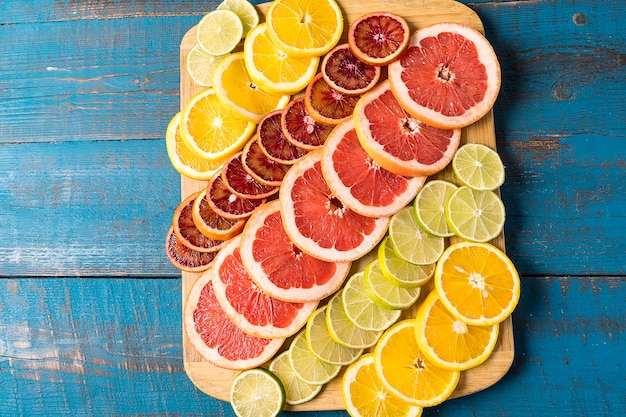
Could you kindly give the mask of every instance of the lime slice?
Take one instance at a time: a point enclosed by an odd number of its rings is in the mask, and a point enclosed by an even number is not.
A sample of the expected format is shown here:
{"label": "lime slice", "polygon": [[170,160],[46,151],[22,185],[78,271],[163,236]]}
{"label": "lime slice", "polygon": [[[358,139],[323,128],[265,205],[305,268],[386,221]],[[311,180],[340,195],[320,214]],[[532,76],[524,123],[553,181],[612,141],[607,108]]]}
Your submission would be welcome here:
{"label": "lime slice", "polygon": [[385,309],[394,310],[403,310],[408,308],[416,302],[421,292],[421,287],[409,288],[404,288],[396,285],[382,273],[378,260],[376,259],[366,266],[363,279],[366,290],[371,299],[377,304]]}
{"label": "lime slice", "polygon": [[233,12],[229,10],[214,10],[203,17],[198,24],[196,30],[196,36],[197,42],[203,50],[212,55],[223,55],[232,51],[241,40],[243,33],[243,25],[241,19]]}
{"label": "lime slice", "polygon": [[254,5],[246,0],[225,0],[218,5],[217,10],[228,10],[234,12],[241,20],[243,27],[242,37],[245,37],[250,30],[259,24],[259,15]]}
{"label": "lime slice", "polygon": [[288,356],[289,362],[296,376],[306,383],[314,385],[322,385],[327,383],[337,376],[341,369],[341,365],[336,365],[323,361],[316,357],[308,347],[304,330],[296,334],[288,350]]}
{"label": "lime slice", "polygon": [[392,216],[389,225],[389,234],[393,248],[400,257],[407,261],[420,265],[428,265],[436,262],[444,249],[444,238],[432,236],[419,226],[412,207],[407,206]]}
{"label": "lime slice", "polygon": [[435,236],[442,237],[447,237],[455,235],[449,228],[445,215],[445,205],[452,194],[458,187],[454,184],[450,182],[441,180],[430,180],[424,185],[417,195],[413,205],[417,220],[421,227],[429,233]]}
{"label": "lime slice", "polygon": [[457,177],[462,184],[477,190],[494,190],[503,184],[505,179],[505,173],[504,166],[497,152],[491,148],[485,145],[476,143],[470,143],[464,145],[458,149],[452,161],[452,168]]}
{"label": "lime slice", "polygon": [[286,396],[284,388],[279,378],[271,372],[262,368],[254,368],[240,373],[235,377],[231,386],[230,395],[230,401],[234,411],[238,417],[269,417],[278,416],[282,411],[286,401]]}
{"label": "lime slice", "polygon": [[365,287],[363,279],[365,274],[362,270],[353,274],[348,280],[342,292],[342,300],[344,309],[349,319],[358,327],[365,330],[376,331],[381,331],[386,329],[398,320],[401,314],[401,310],[390,310],[382,307],[375,303],[369,295]]}
{"label": "lime slice", "polygon": [[446,215],[449,225],[456,235],[466,240],[477,242],[487,242],[499,235],[502,231],[505,220],[505,208],[503,203],[499,196],[493,191],[484,191],[474,190],[466,186],[462,186],[452,195],[446,206]]}
{"label": "lime slice", "polygon": [[347,365],[353,362],[363,353],[363,349],[358,349],[350,348],[336,342],[330,335],[326,322],[326,314],[327,306],[325,305],[317,309],[308,319],[305,332],[307,345],[313,354],[319,359],[326,362],[337,365]]}
{"label": "lime slice", "polygon": [[288,351],[284,351],[274,358],[269,365],[269,370],[275,374],[279,378],[282,383],[286,393],[286,403],[292,405],[301,404],[307,402],[316,397],[324,385],[315,385],[309,384],[301,380],[295,373],[289,362]]}
{"label": "lime slice", "polygon": [[390,237],[386,236],[379,246],[378,251],[378,257],[377,257],[381,272],[396,285],[401,287],[408,288],[418,287],[424,284],[434,275],[435,264],[419,265],[409,262],[399,256],[393,248]]}
{"label": "lime slice", "polygon": [[336,342],[348,347],[358,349],[362,349],[374,346],[381,335],[383,331],[375,331],[365,330],[358,327],[349,319],[343,306],[342,297],[343,290],[339,290],[330,300],[327,305],[326,316],[326,322],[330,335]]}
{"label": "lime slice", "polygon": [[223,55],[219,56],[212,55],[203,50],[198,44],[195,44],[189,52],[187,56],[186,64],[186,68],[189,75],[194,82],[202,86],[208,87],[212,86],[213,75],[216,67],[223,58]]}

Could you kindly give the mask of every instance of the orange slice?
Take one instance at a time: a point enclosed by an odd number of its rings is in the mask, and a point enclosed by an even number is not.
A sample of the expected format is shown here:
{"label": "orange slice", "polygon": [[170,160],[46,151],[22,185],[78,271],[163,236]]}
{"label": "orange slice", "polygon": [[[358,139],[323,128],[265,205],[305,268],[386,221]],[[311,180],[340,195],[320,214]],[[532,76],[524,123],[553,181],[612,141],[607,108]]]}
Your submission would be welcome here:
{"label": "orange slice", "polygon": [[195,198],[192,208],[192,218],[195,225],[202,234],[212,239],[219,240],[226,240],[235,236],[241,232],[246,222],[246,219],[228,219],[215,212],[211,207],[206,196],[206,187]]}

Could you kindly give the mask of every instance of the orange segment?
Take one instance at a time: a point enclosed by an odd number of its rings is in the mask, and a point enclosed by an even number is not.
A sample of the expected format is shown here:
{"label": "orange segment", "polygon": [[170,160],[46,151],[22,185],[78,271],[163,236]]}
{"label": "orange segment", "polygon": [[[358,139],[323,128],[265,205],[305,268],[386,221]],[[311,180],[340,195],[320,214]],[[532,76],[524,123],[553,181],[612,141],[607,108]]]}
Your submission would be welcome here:
{"label": "orange segment", "polygon": [[458,383],[461,372],[453,370],[446,370],[437,366],[427,359],[418,346],[415,335],[416,322],[412,319],[406,319],[392,326],[383,334],[374,351],[376,372],[388,389],[408,403],[422,407],[427,407],[439,404],[449,397]]}
{"label": "orange segment", "polygon": [[183,110],[180,125],[182,139],[187,146],[202,157],[215,162],[222,162],[241,149],[249,137],[251,137],[256,127],[255,124],[244,118],[237,112],[221,103],[213,89],[207,89],[192,97]]}
{"label": "orange segment", "polygon": [[338,4],[333,0],[275,0],[270,7],[266,18],[270,36],[277,46],[286,53],[293,56],[320,56],[331,50],[338,42],[343,32],[343,16]]}
{"label": "orange segment", "polygon": [[432,291],[420,306],[416,318],[416,334],[418,345],[423,353],[430,361],[443,368],[461,371],[472,368],[481,364],[488,358],[495,347],[498,337],[499,325],[485,326],[476,326],[468,325],[459,320],[448,311],[440,300],[439,296],[436,291]]}
{"label": "orange segment", "polygon": [[468,324],[482,326],[488,326],[499,323],[508,317],[517,305],[520,295],[520,281],[518,273],[513,264],[506,254],[491,244],[484,243],[463,242],[450,245],[444,252],[438,262],[435,271],[435,287],[441,298],[442,302],[451,313],[460,320]]}

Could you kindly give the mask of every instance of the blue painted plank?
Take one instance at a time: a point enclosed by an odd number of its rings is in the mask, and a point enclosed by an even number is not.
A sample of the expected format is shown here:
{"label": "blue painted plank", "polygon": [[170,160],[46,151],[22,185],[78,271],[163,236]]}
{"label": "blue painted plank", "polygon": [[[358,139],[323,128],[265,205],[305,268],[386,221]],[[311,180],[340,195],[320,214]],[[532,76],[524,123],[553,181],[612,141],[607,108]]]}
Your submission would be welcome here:
{"label": "blue painted plank", "polygon": [[[182,347],[180,279],[104,279],[84,280],[69,278],[33,279],[0,279],[0,416],[26,415],[180,415],[191,416],[208,415],[233,416],[229,405],[211,398],[196,389],[186,376],[182,363]],[[623,374],[626,354],[626,315],[622,307],[626,294],[626,277],[603,277],[523,278],[521,301],[513,316],[515,337],[515,361],[509,373],[497,384],[479,393],[453,400],[425,411],[423,416],[527,416],[620,415],[626,408],[626,381]],[[348,416],[339,412],[293,413],[303,417]]]}

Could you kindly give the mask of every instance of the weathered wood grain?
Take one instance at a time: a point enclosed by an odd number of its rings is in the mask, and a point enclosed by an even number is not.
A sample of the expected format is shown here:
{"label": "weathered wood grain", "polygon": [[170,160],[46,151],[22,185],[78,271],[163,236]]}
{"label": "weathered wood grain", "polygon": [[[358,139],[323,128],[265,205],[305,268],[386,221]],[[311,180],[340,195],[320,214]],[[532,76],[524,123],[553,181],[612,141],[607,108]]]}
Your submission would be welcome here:
{"label": "weathered wood grain", "polygon": [[[173,279],[90,279],[61,278],[39,279],[0,279],[0,416],[33,415],[60,416],[112,415],[233,416],[229,405],[201,393],[186,377],[182,363],[180,280]],[[626,408],[626,383],[623,375],[626,353],[626,312],[622,307],[626,286],[626,277],[568,277],[523,278],[521,302],[513,315],[515,334],[516,359],[509,373],[497,384],[484,391],[425,410],[424,416],[569,416],[620,415]],[[345,412],[303,412],[292,415],[306,417],[348,416]]]}

